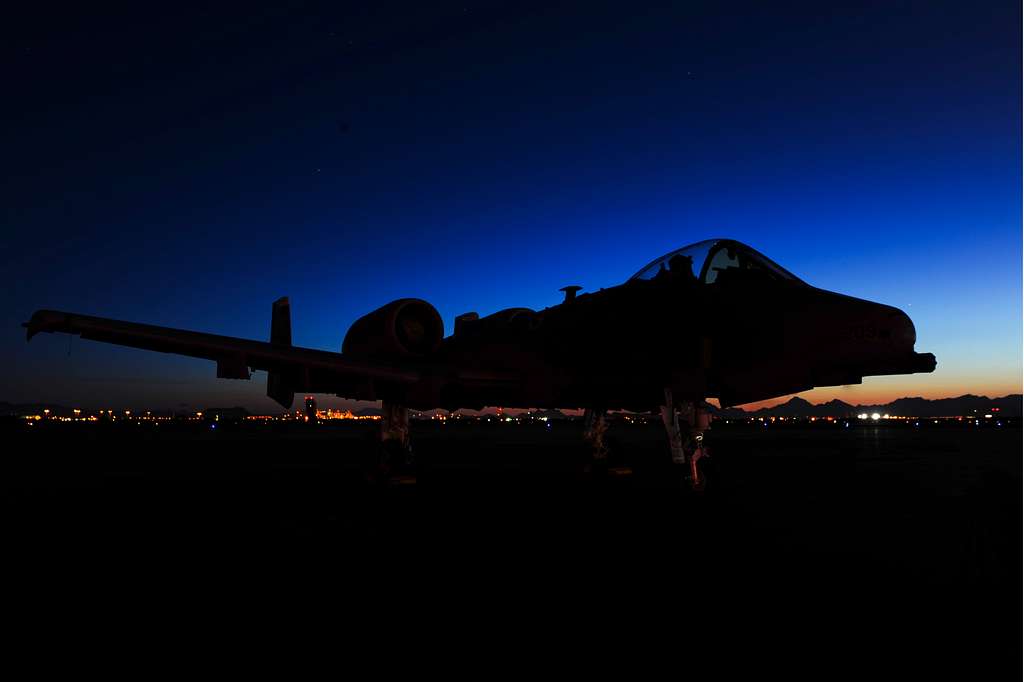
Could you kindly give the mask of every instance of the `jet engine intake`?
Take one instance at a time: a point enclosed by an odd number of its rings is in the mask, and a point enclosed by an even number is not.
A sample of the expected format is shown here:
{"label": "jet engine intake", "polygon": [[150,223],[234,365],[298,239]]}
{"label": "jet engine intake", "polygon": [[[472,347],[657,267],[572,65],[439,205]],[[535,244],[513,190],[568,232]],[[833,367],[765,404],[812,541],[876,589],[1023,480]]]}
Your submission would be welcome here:
{"label": "jet engine intake", "polygon": [[444,336],[443,321],[437,310],[429,303],[421,299],[406,298],[396,300],[360,318],[353,323],[346,334],[342,346],[342,353],[348,356],[367,359],[419,358],[427,356],[437,350]]}

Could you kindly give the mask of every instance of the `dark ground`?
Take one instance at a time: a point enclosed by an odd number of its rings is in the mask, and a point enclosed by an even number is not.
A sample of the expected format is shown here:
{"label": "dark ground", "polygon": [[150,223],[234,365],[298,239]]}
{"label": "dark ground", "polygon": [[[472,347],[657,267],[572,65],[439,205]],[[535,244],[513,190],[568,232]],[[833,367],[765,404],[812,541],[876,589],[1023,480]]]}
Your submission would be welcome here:
{"label": "dark ground", "polygon": [[609,432],[614,464],[631,464],[634,474],[597,480],[581,475],[580,424],[541,426],[415,423],[414,438],[420,468],[417,483],[375,487],[364,482],[359,461],[371,451],[373,424],[219,426],[37,425],[7,423],[3,461],[3,539],[12,582],[36,594],[73,598],[84,593],[113,601],[228,593],[255,604],[290,596],[302,601],[423,598],[474,609],[558,608],[568,600],[640,608],[690,623],[707,609],[737,618],[767,601],[775,604],[767,619],[782,622],[787,611],[809,609],[829,624],[867,616],[873,630],[934,628],[956,641],[962,632],[982,633],[993,648],[985,659],[1020,652],[997,645],[996,632],[1019,646],[1021,558],[1021,432],[1019,427],[805,426],[715,426],[706,492],[692,493],[661,463],[668,457],[661,425],[615,424]]}

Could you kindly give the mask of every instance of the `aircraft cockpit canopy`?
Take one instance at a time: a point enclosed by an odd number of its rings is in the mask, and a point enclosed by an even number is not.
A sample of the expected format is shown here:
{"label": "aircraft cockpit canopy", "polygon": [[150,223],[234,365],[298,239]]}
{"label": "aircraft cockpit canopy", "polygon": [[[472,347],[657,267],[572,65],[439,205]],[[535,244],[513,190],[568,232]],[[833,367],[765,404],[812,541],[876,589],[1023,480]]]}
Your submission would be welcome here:
{"label": "aircraft cockpit canopy", "polygon": [[696,283],[710,284],[767,281],[784,281],[802,283],[800,279],[752,248],[736,241],[725,239],[710,239],[681,248],[654,260],[630,278],[630,280],[647,280],[671,277],[685,277]]}

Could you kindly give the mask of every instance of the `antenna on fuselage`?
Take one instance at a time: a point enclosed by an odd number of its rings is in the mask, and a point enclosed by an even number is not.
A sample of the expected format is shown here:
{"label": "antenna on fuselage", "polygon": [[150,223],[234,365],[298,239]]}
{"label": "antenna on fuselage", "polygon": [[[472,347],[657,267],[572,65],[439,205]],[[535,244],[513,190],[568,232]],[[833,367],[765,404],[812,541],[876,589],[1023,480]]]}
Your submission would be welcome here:
{"label": "antenna on fuselage", "polygon": [[581,286],[573,285],[563,287],[558,289],[566,294],[563,302],[567,302],[575,300],[578,291],[579,291],[583,288]]}

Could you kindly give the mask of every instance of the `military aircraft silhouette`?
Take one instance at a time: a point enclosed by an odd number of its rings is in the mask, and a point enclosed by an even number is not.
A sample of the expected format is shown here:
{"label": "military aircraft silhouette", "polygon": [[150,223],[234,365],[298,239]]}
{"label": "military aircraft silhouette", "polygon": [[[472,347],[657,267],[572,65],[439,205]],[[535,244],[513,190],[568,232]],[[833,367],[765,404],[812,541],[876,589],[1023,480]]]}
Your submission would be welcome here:
{"label": "military aircraft silhouette", "polygon": [[586,435],[598,459],[603,457],[606,410],[660,411],[668,433],[673,463],[689,464],[690,478],[699,487],[702,433],[708,424],[704,399],[717,398],[723,407],[781,396],[818,387],[861,383],[862,377],[934,371],[935,356],[915,352],[916,332],[911,319],[897,308],[815,288],[748,246],[730,239],[712,239],[687,246],[655,259],[621,285],[579,295],[580,286],[564,286],[564,301],[546,309],[509,308],[481,318],[474,312],[457,316],[452,336],[445,337],[442,319],[432,304],[416,298],[397,299],[355,321],[345,335],[341,354],[292,346],[289,299],[283,298],[273,303],[269,343],[48,310],[38,310],[25,325],[29,339],[39,332],[67,332],[87,339],[216,361],[218,378],[250,379],[252,369],[268,371],[267,395],[288,409],[296,391],[335,394],[344,398],[383,401],[381,439],[405,447],[408,443],[408,409],[481,408],[488,405],[585,408]]}

